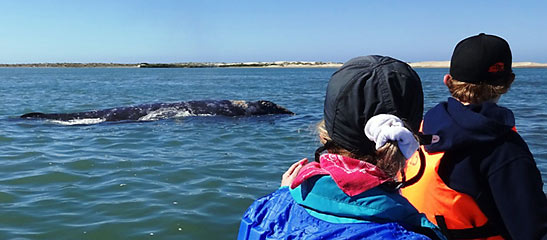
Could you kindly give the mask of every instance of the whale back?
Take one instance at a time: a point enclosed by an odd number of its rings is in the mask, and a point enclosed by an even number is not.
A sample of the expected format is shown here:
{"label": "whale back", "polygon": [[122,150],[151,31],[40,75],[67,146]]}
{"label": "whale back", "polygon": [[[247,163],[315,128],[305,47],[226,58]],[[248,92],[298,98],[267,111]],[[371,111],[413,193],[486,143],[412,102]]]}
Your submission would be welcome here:
{"label": "whale back", "polygon": [[86,119],[100,119],[103,121],[125,121],[129,120],[136,121],[142,120],[147,121],[180,116],[213,116],[217,115],[233,117],[238,116],[246,116],[284,114],[294,115],[294,113],[283,107],[272,102],[263,100],[255,101],[231,100],[204,100],[200,101],[195,101],[172,103],[164,103],[144,104],[140,105],[82,112],[66,113],[47,113],[33,112],[24,114],[19,118],[32,119],[47,119],[64,121],[68,121]]}
{"label": "whale back", "polygon": [[260,115],[279,114],[287,114],[294,115],[294,113],[287,109],[270,101],[262,100],[261,100],[254,102],[250,102],[247,104],[246,115]]}
{"label": "whale back", "polygon": [[32,113],[27,113],[19,117],[22,118],[45,118],[45,114],[40,112],[30,112]]}

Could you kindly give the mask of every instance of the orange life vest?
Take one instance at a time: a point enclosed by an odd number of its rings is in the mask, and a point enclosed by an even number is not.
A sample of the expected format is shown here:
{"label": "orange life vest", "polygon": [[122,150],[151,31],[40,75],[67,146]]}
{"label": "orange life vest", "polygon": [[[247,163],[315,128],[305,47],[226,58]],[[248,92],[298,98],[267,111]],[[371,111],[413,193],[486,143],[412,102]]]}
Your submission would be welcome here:
{"label": "orange life vest", "polygon": [[[426,215],[428,219],[439,226],[448,239],[504,239],[496,233],[488,223],[488,219],[480,209],[472,197],[466,194],[458,192],[452,189],[445,184],[438,174],[439,165],[445,152],[433,153],[427,153],[422,145],[419,150],[407,161],[406,176],[415,176],[420,174],[420,166],[425,163],[425,170],[421,171],[424,174],[413,184],[401,189],[401,194],[409,200],[418,210]],[[425,158],[425,162],[420,160],[420,155]]]}

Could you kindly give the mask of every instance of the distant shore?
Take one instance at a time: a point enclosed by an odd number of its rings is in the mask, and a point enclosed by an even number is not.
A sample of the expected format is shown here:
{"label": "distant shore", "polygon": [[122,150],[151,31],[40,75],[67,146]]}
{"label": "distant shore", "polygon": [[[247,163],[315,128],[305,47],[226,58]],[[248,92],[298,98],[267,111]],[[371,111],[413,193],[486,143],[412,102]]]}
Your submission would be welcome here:
{"label": "distant shore", "polygon": [[17,64],[0,64],[0,67],[10,67],[33,68],[335,68],[340,67],[343,63],[333,62],[323,62],[301,61],[277,61],[275,62],[239,62],[229,63],[207,62],[197,62],[175,63],[139,63],[131,64],[109,63],[39,63]]}
{"label": "distant shore", "polygon": [[[414,68],[449,68],[450,66],[450,61],[426,61],[422,62],[419,62],[409,63],[410,66]],[[513,62],[512,65],[513,68],[547,68],[547,63],[525,62]]]}
{"label": "distant shore", "polygon": [[[39,63],[17,64],[0,64],[0,68],[4,67],[5,68],[50,68],[336,68],[340,67],[344,63],[336,62],[324,62],[302,61],[277,61],[275,62],[236,62],[232,63],[200,62],[172,63],[137,63],[133,64],[109,63]],[[408,64],[414,68],[449,68],[450,64],[450,61],[425,61],[423,62],[413,62]],[[547,68],[547,63],[525,62],[513,62],[513,68]]]}

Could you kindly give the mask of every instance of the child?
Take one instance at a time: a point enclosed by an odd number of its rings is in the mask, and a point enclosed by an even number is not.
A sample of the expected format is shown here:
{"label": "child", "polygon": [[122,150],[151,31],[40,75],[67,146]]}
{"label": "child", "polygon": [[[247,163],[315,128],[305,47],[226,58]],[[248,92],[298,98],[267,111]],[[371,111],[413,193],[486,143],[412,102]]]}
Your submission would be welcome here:
{"label": "child", "polygon": [[[515,78],[511,68],[512,58],[508,43],[502,38],[482,33],[463,40],[456,45],[451,59],[450,74],[445,75],[444,82],[453,97],[446,102],[442,102],[425,114],[422,128],[423,134],[431,136],[431,143],[422,148],[425,152],[426,165],[424,174],[416,184],[403,189],[402,193],[420,212],[424,212],[431,221],[437,224],[449,239],[475,239],[479,238],[498,239],[538,239],[545,238],[547,233],[547,200],[542,188],[543,184],[540,173],[527,145],[514,128],[515,124],[513,113],[508,109],[496,104],[501,95],[507,92]],[[409,161],[406,171],[406,176],[414,176],[420,166],[418,157],[413,157]]]}

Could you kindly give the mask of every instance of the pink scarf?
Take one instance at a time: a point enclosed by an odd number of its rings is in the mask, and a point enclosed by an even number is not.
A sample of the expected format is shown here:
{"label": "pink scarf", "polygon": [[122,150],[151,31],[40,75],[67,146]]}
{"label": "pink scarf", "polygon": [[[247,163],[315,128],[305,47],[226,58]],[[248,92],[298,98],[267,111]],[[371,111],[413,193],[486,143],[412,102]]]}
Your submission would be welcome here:
{"label": "pink scarf", "polygon": [[292,190],[301,184],[305,181],[305,180],[317,175],[330,175],[341,190],[349,196],[354,196],[392,179],[387,177],[383,171],[379,169],[374,165],[367,162],[335,154],[323,154],[320,158],[320,163],[314,162],[306,164],[301,170],[291,185]]}

